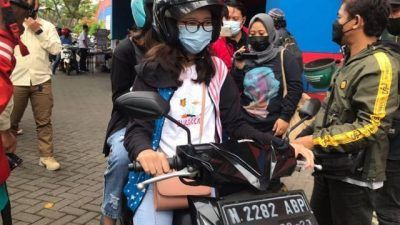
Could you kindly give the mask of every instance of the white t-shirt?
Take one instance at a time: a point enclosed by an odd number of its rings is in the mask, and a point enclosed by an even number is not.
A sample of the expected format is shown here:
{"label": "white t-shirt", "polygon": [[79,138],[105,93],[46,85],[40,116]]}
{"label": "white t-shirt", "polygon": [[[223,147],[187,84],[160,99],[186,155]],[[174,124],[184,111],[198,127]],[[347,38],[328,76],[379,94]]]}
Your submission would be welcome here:
{"label": "white t-shirt", "polygon": [[[171,99],[170,102],[171,109],[170,110],[169,115],[183,124],[188,127],[191,133],[191,140],[193,144],[215,142],[215,132],[216,126],[215,109],[206,87],[205,94],[205,103],[203,133],[200,141],[200,126],[202,106],[203,90],[203,84],[195,83],[193,80],[197,79],[197,72],[194,64],[182,73],[180,78],[183,82],[182,86],[177,89]],[[176,146],[189,144],[187,142],[187,135],[185,131],[167,119],[165,119],[161,137],[160,146],[161,150],[170,157],[174,156],[176,151]]]}
{"label": "white t-shirt", "polygon": [[89,44],[88,43],[88,39],[87,35],[84,31],[82,32],[81,32],[78,38],[79,49],[80,48],[89,48],[87,47],[89,46],[85,45],[84,41],[86,40],[86,44]]}

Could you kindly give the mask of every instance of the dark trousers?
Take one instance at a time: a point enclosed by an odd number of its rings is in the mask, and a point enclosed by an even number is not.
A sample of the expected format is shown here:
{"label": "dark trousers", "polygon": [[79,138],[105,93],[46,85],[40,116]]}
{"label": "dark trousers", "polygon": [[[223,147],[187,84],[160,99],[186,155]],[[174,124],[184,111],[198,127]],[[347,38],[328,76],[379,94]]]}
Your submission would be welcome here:
{"label": "dark trousers", "polygon": [[370,225],[372,220],[373,208],[373,199],[376,191],[366,188],[346,183],[339,180],[332,179],[317,175],[314,179],[314,187],[311,200],[311,206],[319,225]]}
{"label": "dark trousers", "polygon": [[80,70],[84,71],[87,70],[87,63],[88,49],[85,49],[81,48],[80,51],[80,60],[79,62]]}
{"label": "dark trousers", "polygon": [[384,187],[380,189],[377,193],[376,202],[376,208],[375,210],[377,214],[379,223],[381,225],[400,225],[400,160],[388,160],[387,165],[386,171],[386,175],[387,179],[384,184]]}

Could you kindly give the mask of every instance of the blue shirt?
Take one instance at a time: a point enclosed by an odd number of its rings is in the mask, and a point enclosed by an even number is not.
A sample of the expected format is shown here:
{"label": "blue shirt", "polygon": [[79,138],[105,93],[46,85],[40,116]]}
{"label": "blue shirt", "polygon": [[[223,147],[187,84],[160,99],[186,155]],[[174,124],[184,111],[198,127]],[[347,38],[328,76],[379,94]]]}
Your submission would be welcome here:
{"label": "blue shirt", "polygon": [[71,37],[65,37],[63,34],[60,38],[61,40],[61,44],[65,45],[64,44],[72,45],[72,41]]}

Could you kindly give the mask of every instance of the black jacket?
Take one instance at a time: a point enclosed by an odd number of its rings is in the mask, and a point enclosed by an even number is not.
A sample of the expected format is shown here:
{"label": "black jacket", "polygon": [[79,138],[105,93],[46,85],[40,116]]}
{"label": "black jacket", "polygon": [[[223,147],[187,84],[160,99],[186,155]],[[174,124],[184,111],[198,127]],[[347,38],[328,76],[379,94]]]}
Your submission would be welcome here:
{"label": "black jacket", "polygon": [[[239,100],[239,93],[232,78],[229,74],[224,83],[220,93],[220,112],[223,129],[233,138],[243,138],[252,139],[264,144],[270,143],[273,139],[278,143],[282,141],[270,134],[266,134],[258,131],[253,128],[244,121],[241,115],[241,108]],[[138,76],[134,84],[133,89],[135,91],[152,91],[157,92],[157,88],[178,88],[178,84],[170,74],[162,69],[160,65],[156,63],[145,63],[137,66]],[[124,144],[132,161],[136,159],[139,153],[144,150],[152,148],[151,140],[154,128],[154,122],[131,119],[127,127]]]}
{"label": "black jacket", "polygon": [[[113,54],[112,63],[111,75],[112,95],[112,100],[113,104],[118,97],[130,91],[136,77],[135,67],[138,61],[142,58],[143,54],[143,50],[137,46],[128,37],[119,43]],[[128,119],[118,112],[114,105],[113,107],[111,118],[108,125],[105,141],[103,149],[103,152],[107,157],[110,151],[110,148],[106,142],[108,137],[112,135],[114,132],[126,127],[128,123]]]}

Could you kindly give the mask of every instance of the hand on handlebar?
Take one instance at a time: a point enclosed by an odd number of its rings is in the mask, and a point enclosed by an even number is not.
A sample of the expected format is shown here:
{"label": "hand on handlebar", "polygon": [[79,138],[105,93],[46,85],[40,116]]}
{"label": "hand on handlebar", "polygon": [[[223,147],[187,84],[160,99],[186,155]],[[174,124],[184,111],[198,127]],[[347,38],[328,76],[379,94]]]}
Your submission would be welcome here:
{"label": "hand on handlebar", "polygon": [[299,154],[305,158],[305,163],[304,168],[306,169],[310,168],[314,168],[314,155],[312,151],[308,149],[303,145],[298,143],[291,143],[291,145],[295,150],[295,155],[297,158]]}
{"label": "hand on handlebar", "polygon": [[162,174],[167,173],[170,171],[170,167],[167,159],[165,154],[163,153],[157,152],[151,149],[148,149],[143,151],[138,155],[137,159],[140,163],[146,173],[153,175],[158,175]]}

